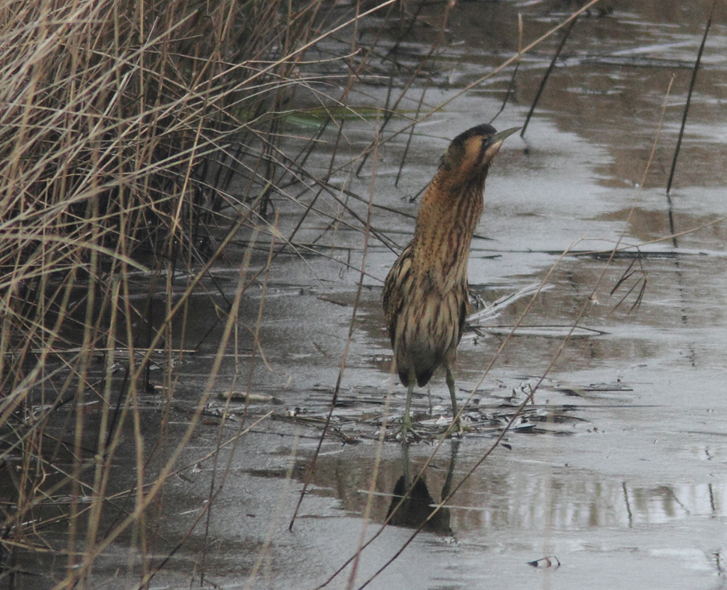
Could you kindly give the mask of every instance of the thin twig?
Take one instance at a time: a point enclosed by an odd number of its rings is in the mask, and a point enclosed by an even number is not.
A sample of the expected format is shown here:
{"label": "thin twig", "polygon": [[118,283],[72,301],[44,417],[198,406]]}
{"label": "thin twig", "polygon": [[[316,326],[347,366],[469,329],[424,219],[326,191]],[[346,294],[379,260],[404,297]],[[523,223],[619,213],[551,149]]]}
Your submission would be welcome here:
{"label": "thin twig", "polygon": [[[678,157],[684,133],[692,96],[703,53],[710,28],[717,0],[713,0],[712,3],[702,39],[694,66],[692,72],[686,103],[684,109],[679,133],[672,162],[666,190],[667,197],[669,197]],[[674,233],[673,220],[670,230],[672,234]]]}
{"label": "thin twig", "polygon": [[577,17],[571,20],[565,31],[547,70],[541,82],[535,97],[527,115],[525,122],[520,133],[520,137],[523,138],[528,125],[551,73],[553,70],[562,50],[577,20]]}

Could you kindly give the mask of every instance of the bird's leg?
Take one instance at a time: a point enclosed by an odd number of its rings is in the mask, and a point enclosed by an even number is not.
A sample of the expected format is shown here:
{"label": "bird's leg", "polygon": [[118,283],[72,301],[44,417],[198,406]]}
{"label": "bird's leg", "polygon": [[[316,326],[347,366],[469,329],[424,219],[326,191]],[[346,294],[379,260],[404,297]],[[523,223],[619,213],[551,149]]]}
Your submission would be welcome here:
{"label": "bird's leg", "polygon": [[405,411],[400,431],[404,443],[407,442],[407,437],[410,432],[417,440],[421,436],[413,429],[410,414],[411,398],[412,400],[413,391],[416,381],[415,371],[411,370],[409,376],[409,382],[406,402]]}
{"label": "bird's leg", "polygon": [[457,425],[457,432],[462,435],[463,429],[460,420],[458,416],[458,409],[455,392],[455,386],[454,377],[451,369],[447,364],[446,369],[446,382],[450,392],[451,400],[452,404],[453,420],[455,420]]}
{"label": "bird's leg", "polygon": [[406,439],[407,432],[413,432],[410,414],[410,410],[411,400],[413,392],[415,381],[414,375],[410,375],[404,415],[401,430],[401,432]]}

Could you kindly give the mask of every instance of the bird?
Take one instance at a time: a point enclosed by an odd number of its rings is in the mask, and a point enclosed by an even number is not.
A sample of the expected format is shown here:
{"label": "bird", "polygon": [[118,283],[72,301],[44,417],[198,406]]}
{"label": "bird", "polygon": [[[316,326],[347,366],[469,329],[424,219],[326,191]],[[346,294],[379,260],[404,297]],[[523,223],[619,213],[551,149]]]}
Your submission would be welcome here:
{"label": "bird", "polygon": [[512,128],[498,133],[490,124],[479,124],[454,137],[443,155],[438,169],[422,197],[416,220],[414,236],[391,268],[385,280],[382,299],[388,333],[393,348],[396,371],[402,384],[408,388],[405,411],[400,431],[405,440],[410,433],[416,434],[412,428],[410,408],[414,386],[424,387],[439,367],[444,366],[452,405],[453,416],[460,434],[463,430],[458,415],[453,368],[469,309],[469,296],[467,268],[472,237],[483,211],[485,181],[492,163],[506,138],[520,129]]}

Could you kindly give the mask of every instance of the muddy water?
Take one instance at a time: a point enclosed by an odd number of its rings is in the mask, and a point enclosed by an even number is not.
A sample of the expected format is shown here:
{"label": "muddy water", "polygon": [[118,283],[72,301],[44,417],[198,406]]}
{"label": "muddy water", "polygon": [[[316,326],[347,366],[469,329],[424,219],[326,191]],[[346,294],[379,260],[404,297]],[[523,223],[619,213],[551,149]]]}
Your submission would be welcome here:
{"label": "muddy water", "polygon": [[[710,2],[621,2],[614,0],[576,24],[524,137],[509,138],[488,178],[485,213],[473,245],[469,269],[473,289],[488,303],[545,279],[547,285],[487,375],[485,370],[530,301],[522,297],[467,335],[461,344],[457,375],[460,401],[469,400],[471,432],[458,443],[445,442],[433,458],[407,510],[364,551],[352,588],[361,586],[404,546],[423,515],[474,468],[530,388],[546,375],[524,422],[507,434],[502,445],[462,483],[448,505],[367,588],[719,588],[726,586],[727,454],[727,260],[724,222],[708,225],[727,214],[727,12],[719,8],[706,46],[670,199],[664,193],[690,78]],[[259,559],[255,588],[314,588],[332,576],[385,519],[398,483],[412,480],[435,450],[431,444],[376,446],[375,438],[389,397],[391,421],[401,416],[406,391],[389,376],[390,356],[380,307],[381,285],[396,253],[372,237],[366,261],[366,275],[334,423],[339,433],[362,442],[345,445],[336,433],[324,445],[293,533],[286,529],[302,486],[341,365],[362,260],[363,234],[329,218],[344,215],[341,207],[328,200],[296,237],[300,245],[315,245],[316,254],[290,255],[270,275],[260,342],[270,368],[258,357],[253,374],[254,391],[280,399],[281,405],[253,405],[256,416],[272,408],[283,419],[265,422],[234,454],[227,483],[212,512],[206,562],[207,581],[228,588],[244,587]],[[373,181],[375,203],[399,212],[373,209],[372,227],[402,247],[410,239],[417,205],[412,199],[431,177],[449,138],[475,124],[488,121],[499,109],[512,73],[510,69],[461,96],[417,126],[399,184],[395,180],[406,142],[404,135],[381,146]],[[468,2],[454,8],[442,50],[433,65],[424,105],[437,106],[517,49],[517,12],[524,14],[526,42],[548,29],[578,4],[566,2]],[[511,100],[494,124],[500,129],[522,124],[556,44],[556,38],[522,61]],[[212,466],[206,464],[169,487],[165,537],[183,533],[208,490]],[[435,420],[448,413],[448,393],[441,375],[413,400],[418,421]],[[186,584],[200,566],[203,538],[196,534],[175,558],[178,568],[155,578],[169,584]],[[436,34],[437,14],[426,9],[399,57],[403,63],[425,54]],[[340,159],[357,154],[371,139],[375,120],[348,121]],[[382,106],[387,83],[372,73],[355,89],[351,103]],[[368,198],[373,170],[370,162],[357,178],[346,167],[332,181]],[[193,398],[206,361],[202,354],[182,370],[178,397]],[[672,75],[674,79],[660,140],[644,186],[640,187]],[[592,252],[606,250],[619,240],[635,247],[609,264]],[[244,322],[254,326],[260,296],[253,294],[244,304]],[[212,424],[189,454],[212,448],[218,435]],[[301,210],[281,202],[281,227],[292,227]],[[311,170],[327,170],[330,153],[324,146],[310,161]],[[411,114],[422,94],[424,77],[400,107]],[[362,41],[372,38],[382,24],[374,20],[361,29]],[[330,588],[345,588],[351,568],[331,581]],[[563,339],[583,309],[576,338]],[[200,330],[213,309],[198,305]],[[218,383],[221,390],[233,382],[233,365]],[[366,206],[349,198],[348,205],[365,217]],[[549,556],[551,568],[527,565]],[[394,118],[383,136],[406,123]],[[300,422],[283,418],[298,407]],[[635,306],[644,279],[647,283],[639,306]]]}

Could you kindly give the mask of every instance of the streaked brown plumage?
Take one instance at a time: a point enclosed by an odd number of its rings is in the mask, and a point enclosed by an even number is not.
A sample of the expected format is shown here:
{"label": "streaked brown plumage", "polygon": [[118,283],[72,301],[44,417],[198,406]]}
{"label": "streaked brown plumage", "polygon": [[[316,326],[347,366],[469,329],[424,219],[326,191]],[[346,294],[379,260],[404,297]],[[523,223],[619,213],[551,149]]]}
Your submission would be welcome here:
{"label": "streaked brown plumage", "polygon": [[420,387],[427,384],[436,369],[444,365],[454,416],[458,414],[452,369],[468,312],[468,291],[467,266],[471,240],[483,210],[483,191],[489,167],[506,137],[519,129],[512,129],[499,133],[491,126],[483,124],[469,129],[455,138],[447,149],[439,168],[422,198],[416,222],[414,237],[392,267],[386,279],[383,294],[383,302],[388,330],[394,352],[397,371],[401,382],[409,388],[402,431],[411,430],[410,407],[412,393],[415,381]]}

